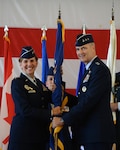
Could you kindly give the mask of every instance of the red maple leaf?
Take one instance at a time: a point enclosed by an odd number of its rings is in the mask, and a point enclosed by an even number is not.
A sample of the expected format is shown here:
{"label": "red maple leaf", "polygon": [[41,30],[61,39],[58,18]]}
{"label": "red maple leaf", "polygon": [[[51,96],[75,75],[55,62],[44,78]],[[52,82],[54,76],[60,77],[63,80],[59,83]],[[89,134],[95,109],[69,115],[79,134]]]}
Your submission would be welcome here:
{"label": "red maple leaf", "polygon": [[[13,117],[15,114],[14,108],[14,104],[11,94],[6,93],[6,100],[7,106],[8,116],[5,118],[3,119],[11,125]],[[2,142],[5,144],[9,141],[9,134]]]}
{"label": "red maple leaf", "polygon": [[8,116],[5,118],[3,119],[6,121],[10,124],[12,123],[13,116],[15,115],[14,106],[14,104],[11,94],[6,93],[6,99],[8,111]]}
{"label": "red maple leaf", "polygon": [[5,145],[9,140],[9,136],[8,136],[2,141]]}

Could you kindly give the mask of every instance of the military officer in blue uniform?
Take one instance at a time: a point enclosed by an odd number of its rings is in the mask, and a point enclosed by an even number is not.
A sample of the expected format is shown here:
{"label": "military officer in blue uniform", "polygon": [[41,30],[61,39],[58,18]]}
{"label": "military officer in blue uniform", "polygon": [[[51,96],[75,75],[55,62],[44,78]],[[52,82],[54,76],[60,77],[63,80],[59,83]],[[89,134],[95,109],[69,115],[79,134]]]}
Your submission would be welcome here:
{"label": "military officer in blue uniform", "polygon": [[55,117],[53,120],[53,127],[55,127],[61,125],[72,125],[74,130],[73,139],[75,143],[74,144],[74,149],[77,150],[84,147],[84,150],[112,150],[112,146],[115,141],[115,131],[114,126],[110,104],[111,82],[111,76],[110,72],[108,68],[99,58],[96,54],[95,45],[94,40],[91,34],[79,34],[77,37],[75,47],[76,45],[76,53],[78,57],[81,61],[85,63],[86,67],[86,71],[82,80],[82,82],[79,88],[78,97],[78,104],[75,106],[66,114],[61,118]]}
{"label": "military officer in blue uniform", "polygon": [[114,97],[114,99],[115,97],[114,102],[110,103],[112,111],[115,113],[116,113],[116,121],[115,125],[116,133],[116,150],[120,150],[120,72],[117,72],[116,74],[115,87],[114,85],[112,92],[113,90]]}
{"label": "military officer in blue uniform", "polygon": [[12,122],[10,133],[10,137],[9,141],[8,150],[46,150],[46,146],[49,140],[49,125],[51,116],[51,112],[55,111],[51,111],[50,105],[51,97],[52,92],[37,78],[35,77],[34,73],[38,64],[38,59],[32,47],[30,46],[26,46],[22,48],[22,51],[19,60],[20,65],[22,72],[19,77],[13,79],[12,81],[11,90],[12,96],[15,106],[15,115]]}
{"label": "military officer in blue uniform", "polygon": [[[66,91],[66,87],[65,89],[66,84],[63,80],[62,82],[62,86],[61,84],[62,88],[62,102],[67,95],[68,99],[68,100],[64,108],[63,107],[63,111],[67,112],[68,111],[75,105],[76,105],[78,101],[77,100],[76,96],[73,95],[67,92]],[[49,69],[48,74],[47,72],[46,86],[50,88],[48,89],[50,89],[54,92],[53,88],[54,89],[55,89],[53,85],[55,85],[52,83],[55,83],[54,78],[55,71],[54,67],[51,66]],[[63,74],[62,67],[61,68],[61,76]]]}
{"label": "military officer in blue uniform", "polygon": [[[69,111],[73,106],[77,104],[77,98],[73,95],[65,91],[65,83],[66,82],[62,81],[62,96],[61,100],[62,102],[65,101],[66,98],[67,100],[65,105],[62,109],[61,106],[57,106],[60,107],[62,113],[56,115],[59,116],[63,115],[68,112],[69,112]],[[61,141],[64,147],[64,150],[72,150],[72,140],[71,133],[72,135],[71,127],[70,127],[66,125],[67,126],[64,126],[62,130],[58,133],[58,137]],[[54,77],[55,72],[55,68],[51,66],[49,70],[47,75],[46,86],[49,86],[50,88],[51,83],[54,83],[55,82]],[[61,75],[63,74],[62,67],[61,68]],[[54,140],[52,137],[52,141],[54,144]],[[51,138],[50,140],[50,148],[51,146]],[[58,149],[59,150],[59,146]],[[52,90],[52,87],[51,88]]]}

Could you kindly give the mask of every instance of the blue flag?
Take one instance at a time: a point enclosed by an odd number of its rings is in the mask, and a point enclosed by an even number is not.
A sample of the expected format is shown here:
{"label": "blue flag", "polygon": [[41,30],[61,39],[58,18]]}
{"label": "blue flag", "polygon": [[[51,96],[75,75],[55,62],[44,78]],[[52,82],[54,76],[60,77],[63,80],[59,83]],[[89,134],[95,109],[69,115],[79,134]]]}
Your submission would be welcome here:
{"label": "blue flag", "polygon": [[[56,87],[56,88],[52,95],[52,99],[54,106],[54,107],[59,106],[63,105],[62,104],[62,78],[61,69],[63,61],[64,51],[64,27],[63,23],[61,19],[58,19],[57,24],[58,26],[56,38],[56,47],[54,57],[54,67],[55,69],[54,76]],[[56,129],[51,129],[50,140],[50,149],[53,150],[59,149],[60,150],[64,150],[63,137],[62,128],[60,130],[60,127],[56,127]],[[59,132],[56,133],[56,131],[58,131],[59,129]],[[57,139],[56,137],[55,135],[57,135]]]}
{"label": "blue flag", "polygon": [[63,23],[61,19],[58,19],[57,23],[58,27],[57,32],[56,38],[57,36],[56,41],[56,48],[54,58],[55,62],[55,66],[61,66],[63,62],[64,52],[64,36],[65,30],[64,32],[64,27]]}
{"label": "blue flag", "polygon": [[64,50],[64,36],[65,30],[64,32],[64,27],[63,23],[61,19],[58,19],[57,24],[58,26],[56,38],[56,48],[54,58],[54,62],[55,72],[54,76],[55,80],[55,83],[57,87],[54,92],[53,95],[52,99],[53,99],[54,106],[61,106],[62,90],[61,83],[62,85],[62,80],[61,67],[63,62]]}
{"label": "blue flag", "polygon": [[80,87],[81,81],[83,77],[85,69],[85,64],[82,62],[80,62],[80,66],[79,70],[78,79],[76,91],[76,95],[77,97],[78,93]]}
{"label": "blue flag", "polygon": [[46,81],[47,74],[49,69],[49,65],[48,60],[46,46],[46,36],[42,36],[41,40],[42,42],[42,82],[45,83]]}

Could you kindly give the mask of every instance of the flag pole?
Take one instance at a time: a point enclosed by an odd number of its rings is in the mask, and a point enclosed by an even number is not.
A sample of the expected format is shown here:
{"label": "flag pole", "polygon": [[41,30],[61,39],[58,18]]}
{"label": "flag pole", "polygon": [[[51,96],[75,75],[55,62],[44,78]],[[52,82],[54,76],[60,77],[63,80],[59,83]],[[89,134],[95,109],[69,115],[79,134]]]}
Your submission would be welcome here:
{"label": "flag pole", "polygon": [[83,34],[86,34],[86,26],[87,25],[83,24]]}
{"label": "flag pole", "polygon": [[[61,98],[62,100],[62,86],[61,88],[62,80],[62,76],[60,70],[61,67],[63,62],[63,58],[64,52],[63,54],[64,49],[63,51],[64,47],[63,49],[64,45],[64,25],[61,19],[61,13],[60,6],[59,4],[59,9],[57,23],[58,27],[57,32],[56,47],[54,59],[55,61],[55,65],[54,63],[56,70],[56,72],[54,76],[55,78],[57,88],[56,89],[54,92],[53,97],[54,97],[53,100],[55,105],[56,106],[54,107],[59,106],[63,105],[60,103],[62,103]],[[60,135],[60,133],[58,137],[58,134],[61,130],[63,128],[59,127],[56,127],[54,130],[54,136],[55,134],[54,138],[55,142],[54,144],[55,150],[59,149],[60,148],[62,150],[64,150],[64,146],[61,140]]]}
{"label": "flag pole", "polygon": [[11,84],[13,77],[13,67],[11,51],[10,44],[10,40],[8,36],[8,28],[6,24],[4,28],[4,33],[3,37],[4,41],[4,72],[4,83],[2,93],[1,103],[0,118],[0,150],[7,150],[8,146],[10,130],[11,122],[12,124],[12,119],[15,114],[14,109],[14,104],[11,93]]}
{"label": "flag pole", "polygon": [[58,19],[61,19],[61,14],[60,3],[59,5],[59,10]]}
{"label": "flag pole", "polygon": [[42,81],[45,85],[46,81],[46,79],[49,68],[49,65],[47,53],[46,43],[47,39],[46,34],[47,29],[45,25],[41,28],[42,32],[41,42],[42,44]]}
{"label": "flag pole", "polygon": [[8,37],[8,33],[9,29],[8,29],[7,25],[5,25],[4,29],[5,35],[4,33],[4,37]]}
{"label": "flag pole", "polygon": [[[55,146],[55,150],[59,149],[57,148],[58,146],[58,133],[55,133],[55,138],[54,136],[55,140],[55,144],[54,142]],[[59,19],[61,19],[61,15],[60,4],[59,5],[58,18]]]}
{"label": "flag pole", "polygon": [[[117,47],[117,39],[115,26],[114,11],[114,0],[112,2],[112,13],[110,25],[110,41],[108,50],[107,59],[107,65],[110,70],[111,74],[112,82],[112,88],[114,88],[115,84],[115,73],[116,63]],[[109,102],[114,103],[115,101],[115,95],[113,91],[111,93],[111,101]],[[116,123],[116,112],[112,112],[113,116],[113,119],[115,125]],[[112,149],[115,150],[116,150],[116,144],[114,144]]]}
{"label": "flag pole", "polygon": [[42,37],[45,37],[46,35],[47,28],[45,24],[41,29],[43,32],[42,33]]}
{"label": "flag pole", "polygon": [[[112,5],[112,21],[114,21],[114,0],[113,0]],[[116,125],[116,113],[114,111],[113,115],[115,122]],[[112,149],[112,150],[116,150],[116,144],[114,142]],[[115,95],[113,92],[114,102],[116,100]],[[115,78],[114,80],[114,87],[115,85]]]}

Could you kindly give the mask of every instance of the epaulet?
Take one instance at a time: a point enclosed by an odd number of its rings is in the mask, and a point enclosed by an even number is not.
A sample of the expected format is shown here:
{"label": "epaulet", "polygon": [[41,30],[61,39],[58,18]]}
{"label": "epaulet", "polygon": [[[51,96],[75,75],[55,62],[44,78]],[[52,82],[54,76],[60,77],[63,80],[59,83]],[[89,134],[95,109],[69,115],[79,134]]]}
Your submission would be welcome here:
{"label": "epaulet", "polygon": [[100,64],[100,62],[95,62],[95,64],[99,66]]}
{"label": "epaulet", "polygon": [[18,77],[14,77],[13,80],[20,80],[22,78]]}

